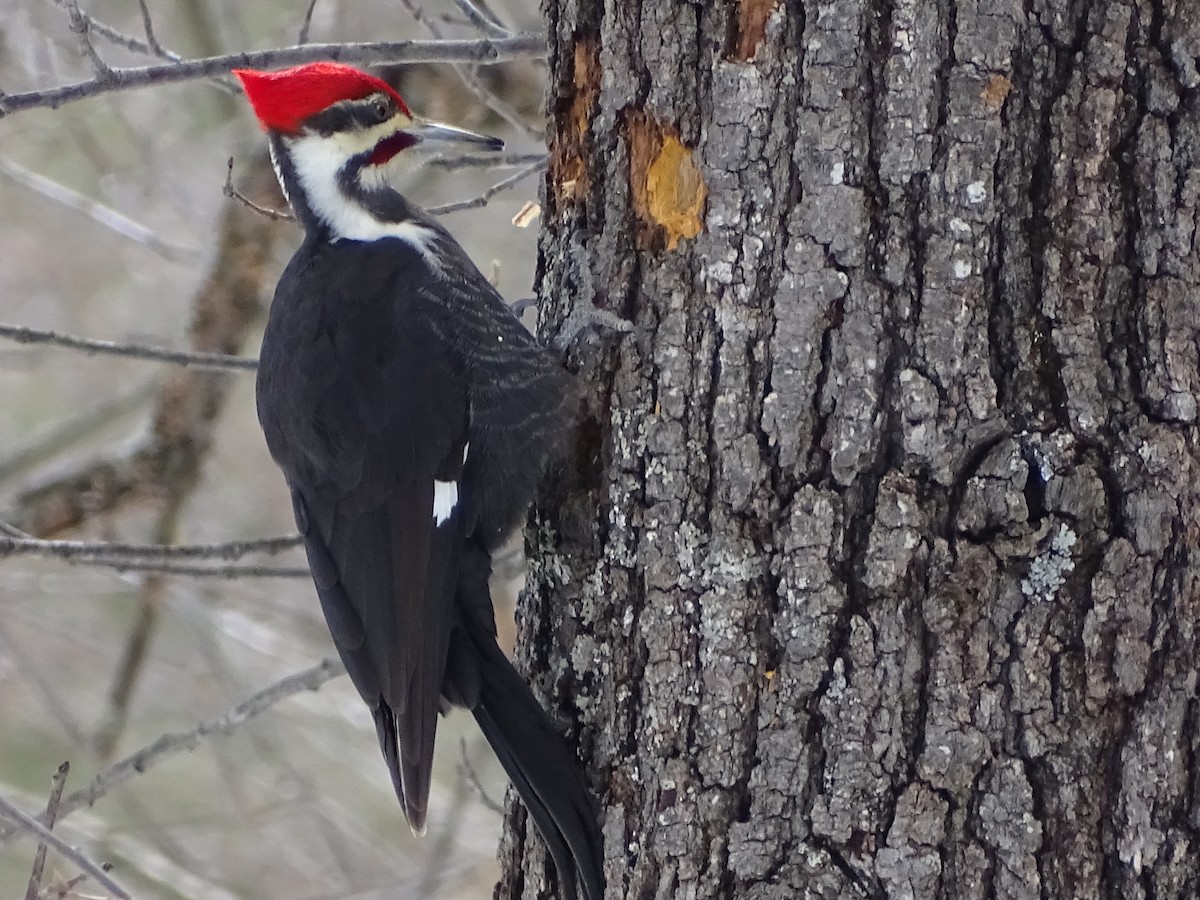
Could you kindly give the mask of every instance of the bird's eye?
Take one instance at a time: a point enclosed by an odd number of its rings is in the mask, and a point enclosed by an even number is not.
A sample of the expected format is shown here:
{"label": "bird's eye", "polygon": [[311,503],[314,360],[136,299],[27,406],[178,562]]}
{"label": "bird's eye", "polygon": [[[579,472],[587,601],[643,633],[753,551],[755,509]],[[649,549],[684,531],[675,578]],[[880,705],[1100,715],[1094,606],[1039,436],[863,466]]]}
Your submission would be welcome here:
{"label": "bird's eye", "polygon": [[375,99],[372,106],[373,110],[376,115],[379,122],[382,123],[391,117],[392,113],[392,105],[390,100],[386,97],[380,96]]}

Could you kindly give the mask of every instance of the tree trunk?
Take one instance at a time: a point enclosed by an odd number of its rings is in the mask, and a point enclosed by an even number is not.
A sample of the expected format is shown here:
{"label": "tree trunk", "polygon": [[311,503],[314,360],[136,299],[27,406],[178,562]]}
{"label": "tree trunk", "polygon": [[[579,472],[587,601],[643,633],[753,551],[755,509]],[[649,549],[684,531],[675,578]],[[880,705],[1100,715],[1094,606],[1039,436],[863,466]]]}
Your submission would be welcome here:
{"label": "tree trunk", "polygon": [[[1195,0],[714,2],[550,0],[552,160],[547,189],[540,289],[549,326],[588,303],[628,316],[638,331],[618,342],[589,342],[576,356],[589,412],[575,448],[534,513],[522,661],[572,730],[604,802],[608,898],[1187,898],[1200,896],[1200,704],[1197,699],[1200,536],[1197,204],[1200,187],[1200,6]],[[506,844],[502,897],[548,897],[544,851],[525,825]]]}

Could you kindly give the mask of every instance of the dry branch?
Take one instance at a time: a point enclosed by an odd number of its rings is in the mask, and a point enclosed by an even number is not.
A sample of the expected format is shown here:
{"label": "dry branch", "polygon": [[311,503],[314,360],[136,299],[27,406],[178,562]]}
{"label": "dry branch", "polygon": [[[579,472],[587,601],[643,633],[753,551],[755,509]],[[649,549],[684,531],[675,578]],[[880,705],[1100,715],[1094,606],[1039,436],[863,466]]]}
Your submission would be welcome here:
{"label": "dry branch", "polygon": [[487,64],[545,56],[545,41],[542,35],[524,34],[508,38],[463,40],[403,41],[356,43],[321,43],[258,51],[252,51],[142,67],[108,68],[105,75],[69,85],[0,96],[0,116],[35,108],[57,108],[64,104],[108,93],[226,76],[234,68],[268,69],[322,60],[331,60],[364,64],[464,63]]}
{"label": "dry branch", "polygon": [[178,262],[195,260],[199,256],[193,248],[182,246],[163,239],[154,230],[99,202],[35,172],[30,171],[8,159],[0,159],[0,172],[21,186],[52,201],[82,214],[101,226],[172,261]]}
{"label": "dry branch", "polygon": [[453,212],[485,206],[495,195],[514,186],[523,180],[545,169],[548,161],[543,157],[493,185],[475,197],[459,201],[455,201],[436,207],[432,207],[427,210],[431,215],[441,215]]}
{"label": "dry branch", "polygon": [[[152,44],[114,28],[80,10],[79,15],[86,24],[92,35],[97,35],[116,45],[132,52],[153,56],[172,61],[181,61],[181,57],[161,47],[156,40]],[[143,3],[144,21],[147,36],[153,40],[153,34],[148,21],[148,14]],[[59,7],[68,8],[68,0],[53,0]]]}
{"label": "dry branch", "polygon": [[93,541],[44,540],[5,533],[0,536],[0,559],[11,556],[51,557],[76,561],[98,558],[129,561],[153,561],[211,559],[231,561],[252,553],[279,553],[300,545],[302,538],[298,535],[288,535],[270,538],[187,545],[139,544]]}
{"label": "dry branch", "polygon": [[[73,793],[63,800],[59,807],[59,821],[82,807],[90,806],[114,788],[180,752],[194,750],[210,737],[230,734],[247,722],[279,702],[305,690],[315,691],[330,680],[344,673],[345,669],[339,659],[327,658],[316,665],[275,682],[218,717],[201,723],[189,731],[165,734],[147,746],[117,762],[97,775],[87,787]],[[10,842],[17,829],[0,829],[0,847]]]}
{"label": "dry branch", "polygon": [[140,572],[182,577],[213,578],[232,580],[247,578],[310,579],[310,570],[302,567],[255,565],[186,565],[167,563],[150,563],[98,557],[89,559],[71,560],[71,564],[109,568],[119,573]]}
{"label": "dry branch", "polygon": [[[27,815],[0,796],[0,814],[16,823],[15,833],[26,833],[38,838],[40,842],[47,844],[94,879],[119,900],[132,900],[131,895],[109,876],[104,867],[96,863],[55,835],[39,820]],[[65,816],[66,812],[60,807],[61,816]]]}
{"label": "dry branch", "polygon": [[[47,806],[42,818],[47,831],[52,829],[57,817],[62,794],[70,767],[69,762],[62,762],[52,778],[52,784]],[[43,841],[39,841],[26,891],[25,900],[37,900],[41,886],[47,849],[47,844]]]}
{"label": "dry branch", "polygon": [[469,23],[483,33],[493,37],[506,37],[511,36],[513,32],[491,17],[490,13],[484,11],[470,0],[454,0],[455,4],[467,19]]}
{"label": "dry branch", "polygon": [[[466,88],[486,106],[511,125],[516,130],[539,142],[545,142],[544,133],[529,125],[513,107],[494,92],[478,77],[473,66],[454,63],[452,67]],[[402,5],[407,9],[414,19],[425,28],[434,39],[442,40],[443,34],[439,26],[431,20],[422,7],[412,0],[401,0]]]}
{"label": "dry branch", "polygon": [[[21,530],[38,537],[48,537],[77,526],[94,515],[115,510],[134,500],[165,501],[178,487],[196,480],[231,383],[228,373],[182,369],[167,378],[156,405],[151,432],[130,456],[116,460],[92,460],[73,472],[18,497],[13,521]],[[235,203],[228,203],[218,226],[217,250],[208,274],[193,298],[193,319],[188,331],[191,351],[225,357],[238,354],[262,312],[269,266],[276,243],[289,229],[252,214]],[[266,153],[261,153],[243,179],[241,189],[247,195],[268,203],[279,194]]]}
{"label": "dry branch", "polygon": [[101,354],[171,363],[198,369],[239,371],[254,371],[258,365],[256,359],[225,354],[180,351],[134,342],[118,342],[89,339],[52,331],[0,323],[0,337],[24,344],[48,344],[81,351],[90,355]]}

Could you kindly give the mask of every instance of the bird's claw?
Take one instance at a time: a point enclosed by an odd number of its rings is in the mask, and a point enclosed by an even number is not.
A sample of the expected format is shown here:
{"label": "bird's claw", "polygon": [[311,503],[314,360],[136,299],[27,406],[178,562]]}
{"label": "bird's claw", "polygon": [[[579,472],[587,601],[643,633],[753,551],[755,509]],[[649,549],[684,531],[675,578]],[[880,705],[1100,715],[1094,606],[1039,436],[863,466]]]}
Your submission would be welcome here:
{"label": "bird's claw", "polygon": [[536,297],[527,297],[516,300],[510,304],[510,308],[514,315],[519,318],[523,316],[525,312],[532,308],[537,308],[538,301]]}
{"label": "bird's claw", "polygon": [[635,330],[634,324],[614,313],[589,304],[573,308],[561,325],[552,341],[552,345],[561,353],[565,353],[579,338],[589,328],[621,334],[628,334]]}

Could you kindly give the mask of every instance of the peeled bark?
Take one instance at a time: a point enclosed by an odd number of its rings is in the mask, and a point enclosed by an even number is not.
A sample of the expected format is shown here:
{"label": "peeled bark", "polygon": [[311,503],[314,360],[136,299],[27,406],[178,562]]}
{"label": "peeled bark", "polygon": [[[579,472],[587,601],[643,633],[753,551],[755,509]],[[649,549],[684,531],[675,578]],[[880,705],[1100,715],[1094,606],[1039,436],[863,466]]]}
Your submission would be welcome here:
{"label": "peeled bark", "polygon": [[[549,327],[588,303],[623,314],[638,330],[621,341],[590,341],[575,356],[589,407],[575,448],[534,512],[522,660],[579,745],[604,804],[609,898],[1194,898],[1200,895],[1199,509],[1200,259],[1195,248],[1200,175],[1200,3],[1121,0],[1106,3],[884,0],[694,2],[550,0],[552,162],[547,187],[540,290]],[[526,825],[505,844],[504,898],[549,896],[544,854]]]}

